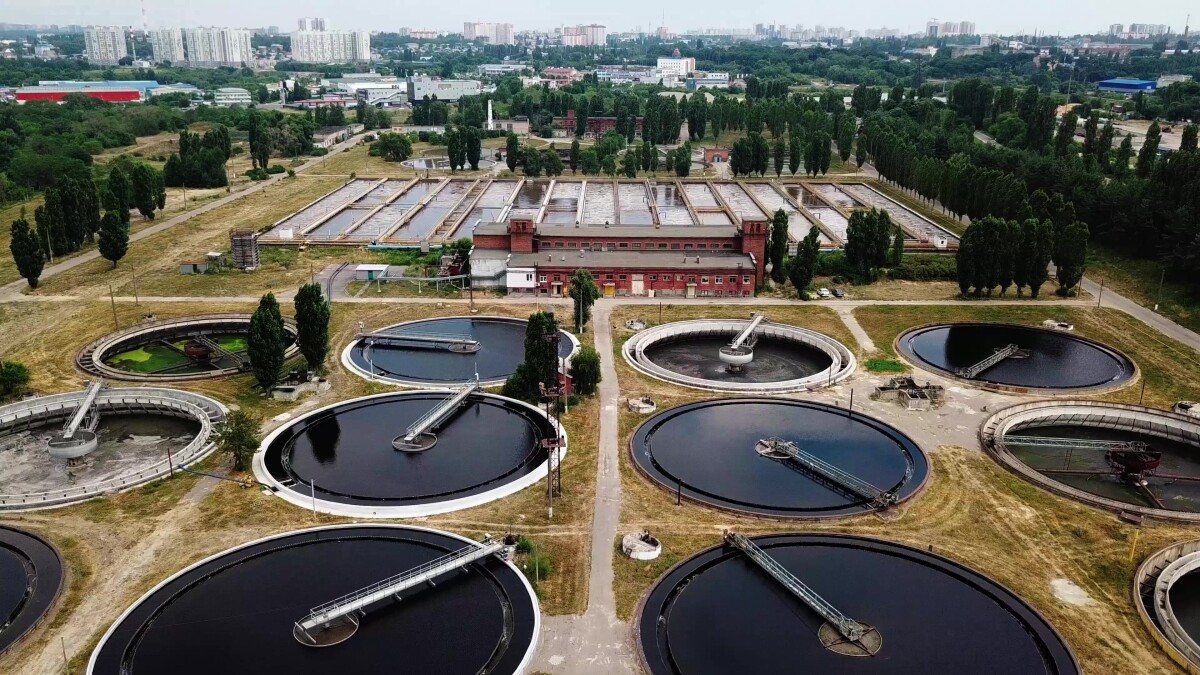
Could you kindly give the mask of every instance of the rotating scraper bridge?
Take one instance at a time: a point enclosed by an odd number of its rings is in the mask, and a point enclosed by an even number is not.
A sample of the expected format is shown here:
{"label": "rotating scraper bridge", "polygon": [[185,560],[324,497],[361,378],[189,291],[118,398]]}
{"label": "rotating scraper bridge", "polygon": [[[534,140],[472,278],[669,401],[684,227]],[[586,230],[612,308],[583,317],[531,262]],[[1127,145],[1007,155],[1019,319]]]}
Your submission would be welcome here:
{"label": "rotating scraper bridge", "polygon": [[[705,319],[675,322],[649,328],[633,335],[622,348],[623,357],[633,368],[651,377],[694,388],[735,393],[780,393],[816,389],[837,383],[851,375],[857,365],[855,355],[837,340],[818,332],[795,326],[769,322],[762,314],[754,314],[749,321],[729,319]],[[787,343],[795,343],[821,352],[830,359],[830,365],[824,370],[796,379],[762,382],[742,382],[717,380],[687,375],[661,366],[648,357],[647,350],[659,343],[695,338],[731,337],[730,341],[716,356],[734,372],[744,368],[754,360],[754,347],[764,338]]]}
{"label": "rotating scraper bridge", "polygon": [[379,245],[385,247],[438,247],[464,237],[471,238],[477,226],[517,218],[532,220],[539,228],[594,226],[697,227],[732,227],[749,220],[765,221],[780,208],[789,215],[789,250],[816,228],[823,248],[834,249],[845,246],[849,218],[855,209],[886,208],[903,231],[907,250],[952,251],[958,248],[959,237],[866,184],[832,184],[690,180],[535,179],[447,178],[437,179],[354,179],[279,221],[258,239],[263,244]]}

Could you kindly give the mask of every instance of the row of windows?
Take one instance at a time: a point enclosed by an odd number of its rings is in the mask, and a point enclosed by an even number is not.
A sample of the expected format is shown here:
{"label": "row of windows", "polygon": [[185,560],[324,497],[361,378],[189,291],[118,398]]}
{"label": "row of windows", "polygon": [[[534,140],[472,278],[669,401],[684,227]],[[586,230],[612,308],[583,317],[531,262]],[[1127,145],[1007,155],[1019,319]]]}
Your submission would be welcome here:
{"label": "row of windows", "polygon": [[[707,276],[699,276],[700,284],[707,285],[711,282],[716,285],[722,285],[726,283],[733,285],[737,285],[737,276],[732,274],[727,276],[715,276],[711,278]],[[668,274],[661,275],[655,274],[648,274],[647,279],[651,282],[670,282],[672,275]],[[686,279],[686,283],[693,284],[697,283],[697,275],[674,275],[676,282],[682,282]],[[614,274],[608,273],[601,276],[603,281],[614,281]],[[621,281],[628,281],[628,274],[616,274],[616,280]],[[553,282],[562,282],[564,276],[560,274],[553,274]],[[748,285],[752,283],[752,276],[743,276],[742,283]],[[539,283],[547,283],[549,275],[539,275]],[[527,280],[530,280],[532,275],[527,275]]]}
{"label": "row of windows", "polygon": [[673,242],[645,243],[644,248],[642,242],[610,242],[606,243],[598,242],[593,243],[583,242],[578,244],[573,241],[568,242],[539,240],[539,250],[554,249],[576,249],[601,251],[630,250],[730,250],[734,247],[732,243],[685,243]]}

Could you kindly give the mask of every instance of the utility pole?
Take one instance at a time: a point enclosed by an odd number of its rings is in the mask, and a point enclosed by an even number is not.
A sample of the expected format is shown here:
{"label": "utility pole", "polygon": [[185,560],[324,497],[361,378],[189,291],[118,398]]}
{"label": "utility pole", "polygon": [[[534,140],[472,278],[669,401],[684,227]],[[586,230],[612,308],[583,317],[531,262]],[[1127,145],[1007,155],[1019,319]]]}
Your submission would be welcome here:
{"label": "utility pole", "polygon": [[119,323],[116,309],[115,304],[115,299],[112,287],[110,283],[108,286],[110,294],[110,301],[112,309],[114,321],[114,329],[119,329]]}
{"label": "utility pole", "polygon": [[1156,297],[1156,302],[1154,306],[1154,311],[1158,311],[1161,301],[1161,297],[1164,283],[1165,279],[1165,266],[1164,266],[1161,273],[1157,296]]}

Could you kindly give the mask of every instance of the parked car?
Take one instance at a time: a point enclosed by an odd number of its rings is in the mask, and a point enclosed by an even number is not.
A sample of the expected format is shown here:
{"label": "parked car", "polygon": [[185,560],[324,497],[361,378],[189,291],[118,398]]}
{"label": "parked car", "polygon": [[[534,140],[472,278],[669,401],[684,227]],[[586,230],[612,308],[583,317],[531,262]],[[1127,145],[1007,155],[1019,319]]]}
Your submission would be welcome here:
{"label": "parked car", "polygon": [[831,297],[831,293],[829,289],[823,287],[819,289],[817,294],[821,298],[827,298]]}
{"label": "parked car", "polygon": [[834,297],[839,298],[844,298],[845,294],[844,290],[840,288],[835,288],[832,292]]}

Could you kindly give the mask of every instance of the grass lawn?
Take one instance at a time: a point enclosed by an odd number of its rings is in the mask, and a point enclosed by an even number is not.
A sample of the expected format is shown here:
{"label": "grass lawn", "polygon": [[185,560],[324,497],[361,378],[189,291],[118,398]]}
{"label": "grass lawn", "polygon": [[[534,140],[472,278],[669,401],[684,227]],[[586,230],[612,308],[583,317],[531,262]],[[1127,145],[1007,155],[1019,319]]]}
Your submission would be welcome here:
{"label": "grass lawn", "polygon": [[1159,312],[1164,316],[1194,331],[1200,331],[1200,299],[1183,284],[1163,278],[1163,265],[1153,260],[1130,258],[1111,248],[1093,243],[1089,248],[1088,264],[1086,272],[1087,277],[1098,283],[1103,281],[1106,287],[1111,288],[1127,298],[1145,307],[1152,308],[1157,304]]}

